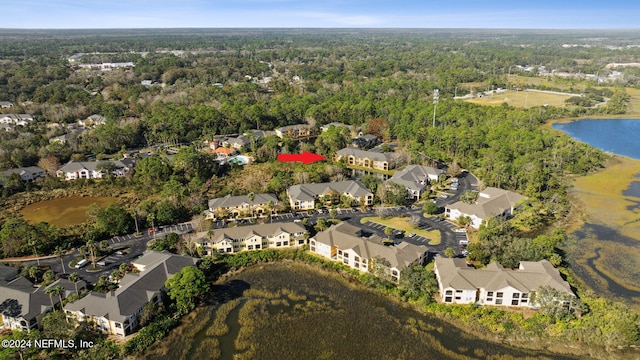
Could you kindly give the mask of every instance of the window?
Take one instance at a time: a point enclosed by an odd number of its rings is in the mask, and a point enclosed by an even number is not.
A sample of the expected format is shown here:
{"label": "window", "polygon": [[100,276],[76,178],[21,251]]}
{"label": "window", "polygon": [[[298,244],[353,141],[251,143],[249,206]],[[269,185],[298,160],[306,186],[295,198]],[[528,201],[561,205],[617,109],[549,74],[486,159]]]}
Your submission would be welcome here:
{"label": "window", "polygon": [[232,252],[232,247],[231,249],[230,247],[226,249],[226,252]]}
{"label": "window", "polygon": [[343,261],[343,263],[348,264],[348,258],[344,258]]}
{"label": "window", "polygon": [[496,295],[497,298],[502,298],[503,296],[503,292],[497,292]]}
{"label": "window", "polygon": [[303,240],[298,240],[298,244],[302,245],[303,243],[304,245],[304,240],[302,239]]}
{"label": "window", "polygon": [[276,242],[276,247],[280,247],[281,246],[281,242]]}
{"label": "window", "polygon": [[261,245],[260,244],[256,244],[255,247],[256,249],[260,249],[261,247]]}
{"label": "window", "polygon": [[342,255],[342,250],[338,250],[338,255]]}
{"label": "window", "polygon": [[511,305],[516,306],[519,304],[519,300],[517,299],[512,299]]}
{"label": "window", "polygon": [[311,240],[310,243],[310,245],[316,245],[316,241],[315,240]]}
{"label": "window", "polygon": [[448,295],[452,295],[453,294],[452,290],[446,290],[445,294]]}
{"label": "window", "polygon": [[528,302],[528,300],[527,299],[523,299],[519,302],[522,304],[527,304]]}
{"label": "window", "polygon": [[488,297],[493,296],[493,291],[488,291],[487,294]]}
{"label": "window", "polygon": [[253,250],[253,245],[248,245],[247,249],[248,247],[248,250]]}
{"label": "window", "polygon": [[317,251],[316,250],[315,246],[310,246],[310,250],[313,252]]}
{"label": "window", "polygon": [[447,296],[444,301],[448,303],[452,302],[452,298],[451,296]]}
{"label": "window", "polygon": [[284,241],[283,244],[284,246],[288,246],[289,244],[289,242],[288,241]]}
{"label": "window", "polygon": [[488,302],[492,302],[493,300],[493,298],[491,297],[489,297],[485,300]]}
{"label": "window", "polygon": [[522,299],[527,299],[528,297],[528,293],[522,293]]}
{"label": "window", "polygon": [[360,267],[358,262],[355,262],[354,265],[355,268],[359,268]]}
{"label": "window", "polygon": [[349,256],[349,254],[347,253],[345,253],[343,254],[344,258],[348,258]]}
{"label": "window", "polygon": [[512,297],[514,299],[519,299],[520,294],[518,293],[514,293]]}
{"label": "window", "polygon": [[461,297],[460,296],[456,296],[455,299],[457,300],[461,300]]}
{"label": "window", "polygon": [[502,300],[503,299],[500,298],[496,299],[495,303],[496,305],[500,305],[502,304]]}
{"label": "window", "polygon": [[463,292],[462,290],[456,290],[456,293],[459,294]]}
{"label": "window", "polygon": [[360,261],[360,258],[357,256],[355,256],[354,259],[356,262]]}

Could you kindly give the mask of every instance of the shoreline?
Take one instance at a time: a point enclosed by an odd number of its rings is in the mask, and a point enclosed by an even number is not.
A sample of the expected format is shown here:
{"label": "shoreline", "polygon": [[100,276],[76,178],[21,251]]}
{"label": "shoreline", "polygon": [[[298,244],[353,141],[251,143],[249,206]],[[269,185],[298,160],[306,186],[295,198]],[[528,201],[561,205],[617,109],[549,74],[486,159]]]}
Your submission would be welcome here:
{"label": "shoreline", "polygon": [[[606,297],[615,296],[638,306],[640,301],[636,296],[628,297],[620,293],[614,294],[607,284],[613,282],[619,286],[632,292],[640,288],[640,283],[634,274],[640,273],[640,218],[640,197],[623,194],[635,182],[640,182],[640,160],[620,155],[614,155],[604,163],[604,168],[599,171],[582,176],[568,179],[570,187],[567,191],[567,196],[572,205],[570,215],[573,219],[562,227],[572,239],[567,251],[570,258],[572,267],[578,267],[573,271],[581,282],[601,296]],[[599,255],[594,259],[593,255],[597,250]]]}

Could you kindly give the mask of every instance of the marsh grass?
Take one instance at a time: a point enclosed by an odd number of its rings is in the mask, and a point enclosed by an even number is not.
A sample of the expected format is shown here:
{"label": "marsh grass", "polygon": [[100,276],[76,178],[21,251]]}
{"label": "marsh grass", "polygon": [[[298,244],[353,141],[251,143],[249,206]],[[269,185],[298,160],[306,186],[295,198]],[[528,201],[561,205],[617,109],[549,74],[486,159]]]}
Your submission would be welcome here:
{"label": "marsh grass", "polygon": [[219,321],[225,321],[227,326],[232,325],[228,315],[233,309],[238,310],[239,331],[233,342],[234,354],[198,352],[204,346],[219,349],[209,336],[223,332],[207,331],[208,338],[197,345],[198,354],[208,354],[209,358],[232,359],[333,359],[337,358],[366,359],[478,359],[525,358],[530,355],[539,358],[541,354],[524,350],[518,350],[484,340],[463,332],[441,320],[418,312],[409,306],[353,283],[334,271],[327,271],[318,266],[291,262],[281,262],[248,267],[225,280],[242,281],[252,285],[242,293],[243,303],[238,307],[239,298],[219,306],[214,315],[216,319],[207,323],[220,329]]}

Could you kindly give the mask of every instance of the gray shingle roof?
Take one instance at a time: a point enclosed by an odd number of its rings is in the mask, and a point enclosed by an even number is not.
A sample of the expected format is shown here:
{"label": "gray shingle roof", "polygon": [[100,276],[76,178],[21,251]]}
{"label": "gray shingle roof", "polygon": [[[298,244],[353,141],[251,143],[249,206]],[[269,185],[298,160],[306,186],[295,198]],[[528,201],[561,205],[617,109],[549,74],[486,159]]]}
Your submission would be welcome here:
{"label": "gray shingle roof", "polygon": [[262,194],[256,194],[253,202],[249,200],[248,195],[244,195],[234,196],[228,195],[224,197],[212,199],[208,201],[209,209],[214,210],[219,207],[223,208],[236,207],[246,204],[247,205],[266,205],[271,201],[275,204],[279,203],[276,195],[269,193]]}
{"label": "gray shingle roof", "polygon": [[544,285],[549,286],[560,291],[572,294],[570,286],[560,275],[558,271],[546,260],[535,262],[521,262],[519,270],[505,269],[497,263],[492,263],[485,268],[478,270],[467,265],[466,260],[459,258],[449,258],[439,257],[434,261],[443,288],[452,288],[460,290],[474,290],[482,288],[488,291],[496,291],[510,286],[522,292],[531,292]]}
{"label": "gray shingle roof", "polygon": [[[9,302],[14,300],[20,305],[12,309],[16,312],[10,311],[9,316],[16,318],[21,317],[28,321],[32,320],[47,309],[51,307],[51,299],[44,291],[49,287],[34,287],[32,283],[24,277],[20,277],[8,283],[0,285],[0,303]],[[56,304],[59,302],[59,297],[53,297],[53,303]]]}
{"label": "gray shingle roof", "polygon": [[418,191],[422,191],[425,187],[430,176],[431,177],[438,177],[445,172],[439,169],[418,165],[409,165],[401,170],[396,171],[389,180],[390,181],[402,185],[411,190]]}
{"label": "gray shingle roof", "polygon": [[388,162],[392,162],[395,158],[395,154],[391,153],[383,153],[379,152],[367,151],[356,148],[347,147],[339,150],[335,153],[340,157],[353,156],[356,158],[360,158],[364,159],[367,158],[376,161],[384,162],[384,161]]}
{"label": "gray shingle roof", "polygon": [[290,198],[293,200],[305,201],[314,200],[316,196],[326,194],[332,191],[342,194],[348,194],[355,198],[364,197],[373,194],[363,184],[358,181],[352,180],[348,180],[346,181],[323,183],[318,183],[294,185],[288,188],[287,192]]}
{"label": "gray shingle roof", "polygon": [[375,235],[368,238],[362,237],[361,229],[346,222],[335,225],[324,231],[318,233],[314,238],[317,242],[336,247],[341,250],[346,250],[351,249],[361,257],[367,259],[372,259],[376,257],[381,257],[389,261],[390,266],[400,270],[408,266],[421,257],[428,251],[428,247],[423,245],[415,245],[404,242],[397,246],[386,246],[382,244],[382,239]]}
{"label": "gray shingle roof", "polygon": [[92,292],[75,302],[64,306],[64,310],[81,311],[85,314],[98,317],[104,317],[117,322],[123,322],[130,316],[137,313],[139,309],[152,299],[153,295],[164,287],[165,281],[185,267],[197,265],[198,259],[187,256],[177,255],[166,252],[147,251],[140,259],[136,260],[133,264],[145,269],[139,273],[128,273],[121,279],[119,288],[106,294]]}
{"label": "gray shingle roof", "polygon": [[[283,232],[291,234],[307,232],[305,228],[297,223],[272,223],[268,224],[260,224],[245,226],[240,226],[214,230],[211,240],[215,243],[219,242],[225,239],[244,239],[256,235],[266,237],[271,237]],[[198,238],[204,240],[206,237],[206,233],[204,232],[197,235]]]}
{"label": "gray shingle roof", "polygon": [[475,204],[470,204],[460,201],[447,206],[449,209],[456,209],[465,214],[474,215],[481,219],[488,219],[504,212],[505,210],[513,208],[519,201],[526,197],[511,191],[490,187],[489,187],[480,192],[477,200]]}

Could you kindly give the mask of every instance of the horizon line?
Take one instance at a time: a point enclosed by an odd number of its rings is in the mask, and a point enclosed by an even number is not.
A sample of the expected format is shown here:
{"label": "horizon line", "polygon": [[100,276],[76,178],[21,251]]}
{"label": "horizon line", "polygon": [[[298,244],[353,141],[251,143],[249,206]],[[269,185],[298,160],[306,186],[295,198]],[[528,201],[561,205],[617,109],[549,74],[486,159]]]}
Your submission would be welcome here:
{"label": "horizon line", "polygon": [[528,28],[508,27],[498,27],[494,28],[488,27],[281,27],[277,26],[237,27],[190,27],[117,27],[75,28],[49,27],[45,28],[29,27],[31,28],[14,27],[6,28],[0,27],[0,31],[11,30],[63,30],[67,31],[72,30],[201,30],[205,29],[214,30],[240,30],[238,29],[253,30],[269,29],[278,30],[368,30],[536,30],[561,31],[639,31],[640,27],[619,27],[621,28],[607,27],[579,28],[540,28],[532,27]]}

